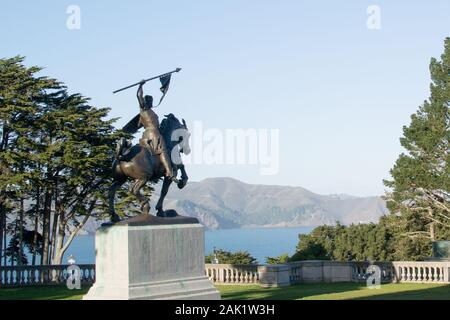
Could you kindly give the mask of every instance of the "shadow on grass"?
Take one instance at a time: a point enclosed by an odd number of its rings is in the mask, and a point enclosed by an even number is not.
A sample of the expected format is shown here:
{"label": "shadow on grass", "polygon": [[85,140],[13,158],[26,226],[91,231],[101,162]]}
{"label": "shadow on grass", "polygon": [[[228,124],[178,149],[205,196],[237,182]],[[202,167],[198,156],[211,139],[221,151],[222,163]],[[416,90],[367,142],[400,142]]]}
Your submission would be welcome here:
{"label": "shadow on grass", "polygon": [[218,286],[222,296],[222,299],[239,300],[257,299],[280,300],[293,300],[300,299],[327,294],[338,294],[350,291],[366,289],[364,284],[354,283],[344,283],[322,284],[321,283],[307,284],[305,283],[287,287],[275,288],[262,288],[258,286],[246,286],[245,289],[238,286]]}
{"label": "shadow on grass", "polygon": [[218,286],[223,299],[236,300],[250,300],[254,299],[273,300],[295,300],[299,299],[328,300],[435,300],[450,300],[450,285],[428,284],[386,284],[382,285],[381,289],[370,289],[363,283],[316,283],[314,284],[299,284],[294,286],[279,288],[262,288],[258,286],[247,286],[243,287],[235,286]]}
{"label": "shadow on grass", "polygon": [[[411,290],[407,290],[399,292],[394,292],[377,294],[376,288],[373,295],[371,296],[355,298],[351,300],[450,300],[450,285],[442,285],[438,286],[429,288],[422,288]],[[416,284],[415,286],[420,286],[420,284]]]}

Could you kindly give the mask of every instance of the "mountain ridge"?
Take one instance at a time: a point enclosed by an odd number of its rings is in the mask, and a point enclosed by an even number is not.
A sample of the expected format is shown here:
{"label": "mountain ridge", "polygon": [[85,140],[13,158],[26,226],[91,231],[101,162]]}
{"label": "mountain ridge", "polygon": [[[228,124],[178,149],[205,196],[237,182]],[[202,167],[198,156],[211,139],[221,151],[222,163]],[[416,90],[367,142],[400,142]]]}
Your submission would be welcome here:
{"label": "mountain ridge", "polygon": [[[171,188],[166,199],[165,208],[178,210],[180,214],[191,215],[192,210],[198,215],[194,215],[209,228],[224,228],[218,220],[215,226],[201,220],[208,218],[212,221],[214,217],[235,227],[259,226],[259,227],[279,225],[288,226],[311,226],[323,224],[333,224],[337,221],[346,224],[364,222],[376,222],[382,215],[387,213],[384,201],[379,197],[375,196],[367,197],[357,197],[349,195],[320,195],[302,187],[258,184],[249,184],[233,178],[225,177],[209,178],[196,182],[192,182],[182,190]],[[159,188],[155,187],[155,200],[159,195]]]}
{"label": "mountain ridge", "polygon": [[[258,184],[249,184],[233,178],[225,177],[209,178],[196,182],[189,182],[185,188],[181,190],[172,185],[165,200],[164,209],[175,209],[181,215],[196,217],[208,229],[223,229],[261,227],[290,227],[328,225],[333,225],[338,221],[343,224],[377,222],[380,217],[387,213],[385,202],[379,196],[360,197],[344,194],[320,195],[302,187]],[[159,196],[161,184],[157,184],[151,201],[151,205],[153,210]],[[97,223],[91,220],[83,230],[90,233],[95,232]]]}

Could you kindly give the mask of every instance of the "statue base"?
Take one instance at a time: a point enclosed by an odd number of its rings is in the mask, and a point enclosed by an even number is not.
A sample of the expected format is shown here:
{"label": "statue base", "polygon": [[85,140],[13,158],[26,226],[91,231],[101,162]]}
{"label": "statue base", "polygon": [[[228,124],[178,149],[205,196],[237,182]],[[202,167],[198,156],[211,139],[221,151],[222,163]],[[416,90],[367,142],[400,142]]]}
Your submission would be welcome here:
{"label": "statue base", "polygon": [[[101,226],[96,233],[96,282],[83,299],[88,300],[126,300],[175,299],[215,300],[220,299],[220,294],[205,275],[204,248],[204,227],[198,223],[172,224],[145,224],[138,218],[139,223],[130,223],[130,219],[111,226]],[[146,219],[155,221],[154,216]],[[158,218],[168,220],[173,218]]]}

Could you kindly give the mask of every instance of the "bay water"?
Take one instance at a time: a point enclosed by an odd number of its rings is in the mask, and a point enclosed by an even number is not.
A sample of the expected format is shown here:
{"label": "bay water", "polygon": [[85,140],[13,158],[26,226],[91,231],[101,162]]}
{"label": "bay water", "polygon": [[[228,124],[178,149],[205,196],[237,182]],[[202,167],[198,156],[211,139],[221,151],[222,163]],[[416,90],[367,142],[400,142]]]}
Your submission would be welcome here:
{"label": "bay water", "polygon": [[[292,255],[295,251],[296,246],[298,242],[298,235],[310,233],[313,227],[294,227],[290,228],[254,228],[232,229],[205,231],[205,254],[211,254],[214,248],[233,252],[241,250],[246,250],[261,263],[265,263],[268,256],[275,257],[285,253]],[[88,235],[88,236],[77,236],[66,252],[63,263],[67,263],[68,256],[72,255],[78,264],[91,264],[95,263],[95,236]]]}

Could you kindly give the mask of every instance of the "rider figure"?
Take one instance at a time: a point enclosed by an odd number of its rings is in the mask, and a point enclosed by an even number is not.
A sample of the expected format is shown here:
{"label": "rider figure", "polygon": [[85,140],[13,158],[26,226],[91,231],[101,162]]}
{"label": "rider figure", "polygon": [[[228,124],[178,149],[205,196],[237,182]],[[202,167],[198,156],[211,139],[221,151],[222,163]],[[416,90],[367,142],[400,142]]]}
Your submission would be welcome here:
{"label": "rider figure", "polygon": [[140,121],[145,130],[142,137],[139,141],[139,144],[151,152],[152,155],[158,155],[165,170],[165,176],[174,182],[178,183],[172,167],[168,151],[164,140],[159,131],[159,120],[157,115],[153,110],[153,97],[149,95],[143,95],[143,90],[142,88],[145,83],[143,79],[140,83],[137,93],[137,97],[140,105]]}

